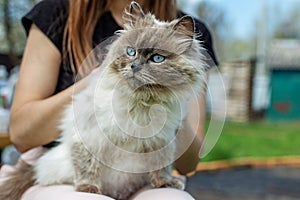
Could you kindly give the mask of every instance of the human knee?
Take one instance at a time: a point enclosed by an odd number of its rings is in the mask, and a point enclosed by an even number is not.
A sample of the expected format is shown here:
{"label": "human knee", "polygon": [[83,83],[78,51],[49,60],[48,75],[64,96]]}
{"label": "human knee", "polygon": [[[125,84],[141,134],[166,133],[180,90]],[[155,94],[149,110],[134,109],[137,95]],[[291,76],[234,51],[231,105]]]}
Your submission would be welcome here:
{"label": "human knee", "polygon": [[62,185],[44,186],[36,185],[27,190],[23,195],[21,200],[54,200],[52,199],[60,200],[64,200],[68,199],[75,200],[115,200],[107,196],[95,194],[81,192],[77,192],[75,191],[73,186],[69,185]]}
{"label": "human knee", "polygon": [[185,191],[180,190],[176,189],[168,188],[159,188],[157,189],[152,189],[144,191],[137,195],[136,196],[133,200],[154,200],[152,199],[161,200],[171,199],[174,200],[195,200],[190,194]]}

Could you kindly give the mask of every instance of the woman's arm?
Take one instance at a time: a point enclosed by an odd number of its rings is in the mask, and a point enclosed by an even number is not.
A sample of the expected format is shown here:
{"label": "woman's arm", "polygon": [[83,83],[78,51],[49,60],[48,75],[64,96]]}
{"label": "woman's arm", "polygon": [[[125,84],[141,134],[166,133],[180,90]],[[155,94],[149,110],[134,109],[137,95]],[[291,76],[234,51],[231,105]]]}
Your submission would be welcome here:
{"label": "woman's arm", "polygon": [[69,88],[59,94],[53,95],[56,87],[60,68],[61,59],[61,55],[59,51],[51,41],[33,24],[30,30],[22,62],[18,81],[11,111],[10,124],[10,129],[9,131],[11,140],[19,151],[23,152],[34,147],[46,144],[54,140],[59,135],[59,131],[57,129],[58,121],[62,109],[66,103],[70,102],[72,93],[72,88]]}
{"label": "woman's arm", "polygon": [[[205,133],[206,108],[206,94],[204,93],[198,96],[197,101],[191,102],[189,109],[189,113],[187,117],[183,122],[181,127],[178,131],[179,135],[183,134],[183,138],[179,138],[179,142],[183,140],[187,138],[189,139],[192,137],[194,138],[191,144],[180,158],[175,161],[175,167],[179,173],[184,175],[189,173],[195,170],[200,160],[199,155]],[[182,145],[179,143],[178,146]]]}

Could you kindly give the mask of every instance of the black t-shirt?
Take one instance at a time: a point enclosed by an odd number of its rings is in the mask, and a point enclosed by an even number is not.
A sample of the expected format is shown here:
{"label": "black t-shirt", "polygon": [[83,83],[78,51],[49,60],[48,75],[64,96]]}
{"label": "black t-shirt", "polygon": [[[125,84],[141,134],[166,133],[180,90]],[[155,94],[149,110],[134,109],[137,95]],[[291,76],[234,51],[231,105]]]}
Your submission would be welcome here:
{"label": "black t-shirt", "polygon": [[[36,5],[33,9],[22,18],[22,23],[28,36],[30,28],[33,23],[48,37],[61,53],[63,48],[63,39],[64,29],[68,16],[68,6],[69,0],[43,0]],[[105,12],[100,17],[97,22],[94,33],[93,38],[93,43],[94,47],[96,46],[106,39],[114,35],[115,31],[122,29],[116,22],[112,16],[110,12]],[[197,35],[199,35],[198,39],[201,41],[202,45],[207,51],[211,58],[208,57],[217,64],[217,62],[212,46],[212,42],[211,35],[209,31],[203,23],[196,19],[195,20],[195,26]],[[68,61],[61,63],[60,71],[59,75],[56,89],[55,94],[65,89],[74,83],[74,77],[70,65]],[[56,145],[56,142],[52,142],[44,147],[51,147]],[[177,17],[181,17],[185,15],[183,12],[179,12]]]}
{"label": "black t-shirt", "polygon": [[[43,0],[36,5],[33,9],[22,18],[22,23],[28,35],[29,30],[33,22],[48,38],[49,38],[62,54],[62,45],[64,28],[67,20],[68,14],[68,0]],[[112,16],[110,12],[105,12],[98,20],[95,29],[93,39],[93,45],[95,46],[100,43],[107,38],[114,35],[115,31],[122,29],[116,22]],[[202,46],[206,49],[208,53],[214,62],[217,63],[217,62],[212,46],[212,42],[211,35],[209,31],[203,23],[196,19],[195,20],[196,33],[200,36],[196,39],[198,39],[202,42]],[[62,62],[60,72],[56,89],[55,94],[65,89],[74,83],[74,80],[71,68],[67,62]],[[178,18],[186,14],[179,11]]]}

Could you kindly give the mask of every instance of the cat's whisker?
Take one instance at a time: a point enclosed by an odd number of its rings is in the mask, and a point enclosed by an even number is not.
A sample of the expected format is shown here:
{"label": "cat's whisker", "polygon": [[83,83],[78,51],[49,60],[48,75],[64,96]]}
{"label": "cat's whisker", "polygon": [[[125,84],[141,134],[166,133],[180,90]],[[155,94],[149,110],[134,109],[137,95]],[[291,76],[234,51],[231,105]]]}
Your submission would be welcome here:
{"label": "cat's whisker", "polygon": [[150,92],[151,96],[154,96],[154,92],[152,91],[151,86],[148,86],[148,91]]}
{"label": "cat's whisker", "polygon": [[148,81],[152,84],[156,83],[155,82],[155,78],[149,74],[143,74],[144,77],[147,78],[147,82]]}
{"label": "cat's whisker", "polygon": [[119,71],[122,76],[126,76],[130,71],[129,69],[123,68],[121,69],[119,70],[121,71]]}
{"label": "cat's whisker", "polygon": [[149,74],[145,73],[141,73],[142,77],[143,79],[144,77],[144,80],[148,82],[150,84],[155,84],[154,77]]}
{"label": "cat's whisker", "polygon": [[154,87],[151,85],[150,84],[149,90],[152,96],[156,96],[154,95],[158,93],[158,92],[155,87]]}
{"label": "cat's whisker", "polygon": [[128,73],[130,70],[126,68],[121,68],[120,71],[120,73]]}

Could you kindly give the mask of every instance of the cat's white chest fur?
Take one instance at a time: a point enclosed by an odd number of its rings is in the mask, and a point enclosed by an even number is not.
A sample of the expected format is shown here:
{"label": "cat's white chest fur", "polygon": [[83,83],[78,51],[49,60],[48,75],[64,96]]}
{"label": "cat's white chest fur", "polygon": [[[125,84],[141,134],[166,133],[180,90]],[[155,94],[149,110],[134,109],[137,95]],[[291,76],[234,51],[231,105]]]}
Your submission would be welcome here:
{"label": "cat's white chest fur", "polygon": [[176,129],[179,127],[183,114],[183,109],[179,104],[183,102],[171,101],[160,104],[146,105],[142,102],[137,102],[137,105],[132,105],[132,95],[112,88],[108,88],[98,84],[96,87],[91,85],[75,97],[72,104],[68,108],[64,114],[61,127],[62,133],[60,140],[61,144],[47,152],[43,157],[39,159],[35,168],[36,172],[36,179],[39,184],[46,185],[65,183],[76,184],[76,181],[81,181],[76,179],[76,166],[74,166],[74,161],[83,159],[81,169],[84,174],[88,168],[94,173],[94,178],[93,183],[100,185],[102,190],[113,196],[124,190],[124,185],[130,185],[128,193],[130,193],[149,182],[148,172],[160,169],[171,163],[174,159],[175,143],[170,142],[174,139]]}

